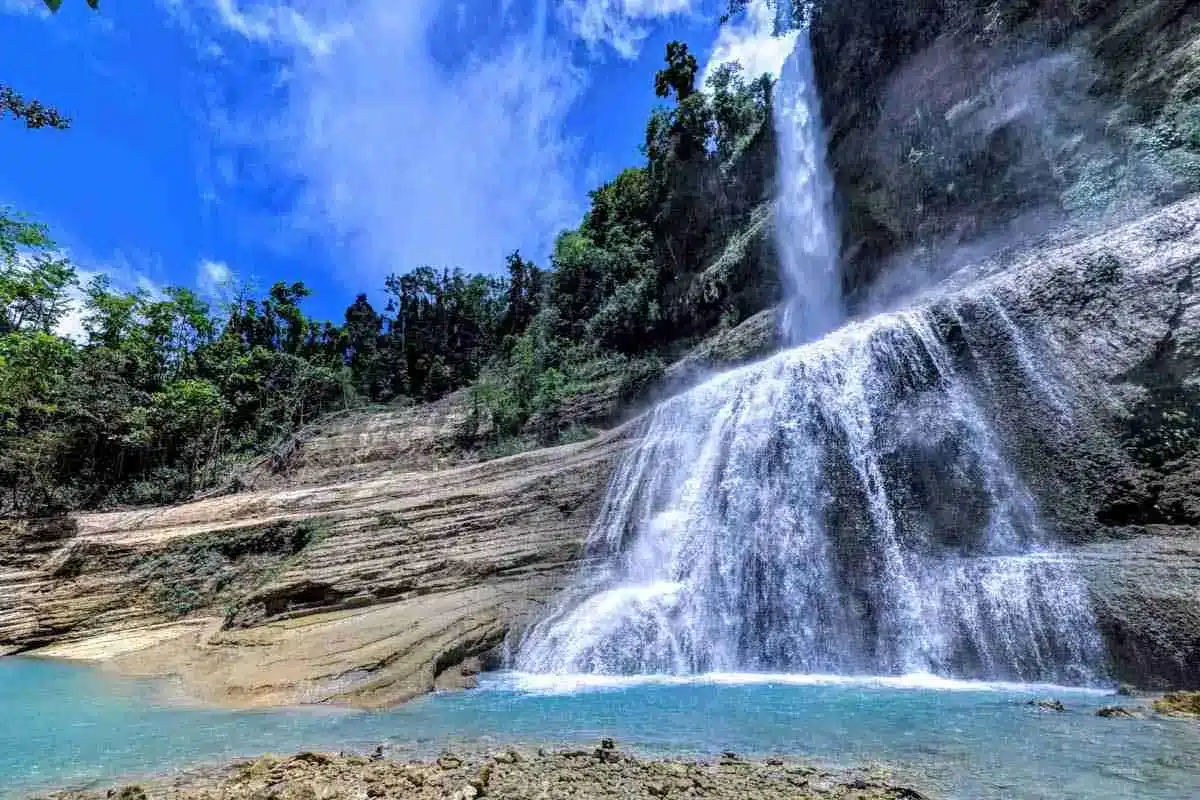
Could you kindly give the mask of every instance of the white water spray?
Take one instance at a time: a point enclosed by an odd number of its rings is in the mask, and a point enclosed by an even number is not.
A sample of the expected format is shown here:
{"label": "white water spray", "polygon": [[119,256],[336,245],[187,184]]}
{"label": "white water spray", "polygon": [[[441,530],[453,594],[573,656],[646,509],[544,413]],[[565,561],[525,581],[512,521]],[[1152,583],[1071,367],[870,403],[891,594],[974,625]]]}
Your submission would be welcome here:
{"label": "white water spray", "polygon": [[727,373],[656,408],[641,442],[616,475],[588,548],[602,567],[581,577],[552,613],[529,632],[518,653],[518,670],[543,673],[666,674],[753,671],[892,675],[923,672],[965,678],[1086,682],[1103,656],[1085,595],[1064,559],[1048,551],[1033,500],[999,451],[994,432],[959,376],[925,311],[881,315],[755,365]]}

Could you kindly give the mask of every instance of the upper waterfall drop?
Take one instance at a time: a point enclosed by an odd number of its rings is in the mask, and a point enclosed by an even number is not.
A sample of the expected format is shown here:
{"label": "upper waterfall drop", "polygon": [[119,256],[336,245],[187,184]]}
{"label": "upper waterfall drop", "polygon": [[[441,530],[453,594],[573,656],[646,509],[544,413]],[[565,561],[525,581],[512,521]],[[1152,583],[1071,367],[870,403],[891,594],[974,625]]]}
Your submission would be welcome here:
{"label": "upper waterfall drop", "polygon": [[776,242],[785,297],[781,325],[782,340],[794,344],[809,341],[834,329],[843,319],[838,268],[838,231],[833,213],[833,188],[826,162],[826,142],[808,30],[794,31],[795,46],[782,68],[773,90],[773,122],[777,145],[777,180],[775,210]]}

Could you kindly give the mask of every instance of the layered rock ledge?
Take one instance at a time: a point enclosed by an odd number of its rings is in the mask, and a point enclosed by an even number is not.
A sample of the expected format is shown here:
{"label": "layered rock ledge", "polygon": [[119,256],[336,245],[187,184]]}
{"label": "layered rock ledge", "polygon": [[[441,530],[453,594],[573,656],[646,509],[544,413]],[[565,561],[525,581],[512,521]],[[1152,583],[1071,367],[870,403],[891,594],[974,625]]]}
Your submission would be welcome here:
{"label": "layered rock ledge", "polygon": [[468,673],[501,642],[509,625],[536,607],[560,586],[574,564],[582,538],[602,496],[612,462],[626,441],[619,429],[591,441],[453,469],[405,472],[400,462],[389,475],[312,487],[243,493],[170,508],[77,516],[54,523],[16,523],[0,540],[0,647],[60,657],[102,661],[131,674],[180,676],[188,692],[206,700],[235,705],[269,705],[334,701],[367,707],[392,705],[431,689],[439,675],[449,680],[465,661]]}

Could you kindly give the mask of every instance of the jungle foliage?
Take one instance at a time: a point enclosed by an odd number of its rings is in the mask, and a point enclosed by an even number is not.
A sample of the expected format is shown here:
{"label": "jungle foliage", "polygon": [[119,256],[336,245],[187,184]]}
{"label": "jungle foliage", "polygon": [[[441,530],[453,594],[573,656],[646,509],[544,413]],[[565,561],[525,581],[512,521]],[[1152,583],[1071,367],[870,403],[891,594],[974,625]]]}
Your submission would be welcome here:
{"label": "jungle foliage", "polygon": [[44,227],[11,211],[0,212],[0,513],[24,513],[179,500],[226,479],[236,464],[270,448],[326,412],[356,405],[429,401],[466,386],[487,439],[472,445],[493,447],[515,435],[551,442],[578,435],[578,427],[555,411],[599,381],[616,382],[622,395],[634,396],[679,350],[716,329],[736,323],[776,300],[778,289],[772,260],[756,249],[722,257],[728,241],[763,212],[774,165],[770,77],[747,78],[736,64],[714,70],[701,90],[696,59],[682,43],[672,42],[653,86],[665,103],[647,121],[643,164],[628,169],[591,193],[590,207],[579,226],[560,235],[546,268],[513,252],[500,276],[425,266],[386,279],[382,309],[360,293],[337,323],[311,319],[302,308],[311,291],[301,282],[277,282],[264,293],[234,288],[229,301],[216,309],[188,288],[118,290],[103,275],[79,286],[75,268],[58,250]]}

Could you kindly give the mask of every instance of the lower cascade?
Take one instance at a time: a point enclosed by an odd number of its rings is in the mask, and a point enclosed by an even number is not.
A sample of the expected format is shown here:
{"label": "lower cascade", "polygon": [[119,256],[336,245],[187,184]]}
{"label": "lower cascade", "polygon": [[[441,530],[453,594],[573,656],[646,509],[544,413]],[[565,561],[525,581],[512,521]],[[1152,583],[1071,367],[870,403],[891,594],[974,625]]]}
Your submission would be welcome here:
{"label": "lower cascade", "polygon": [[515,653],[515,668],[529,673],[684,674],[715,672],[777,672],[870,675],[929,673],[959,678],[1080,683],[1094,681],[1104,655],[1084,588],[1041,525],[1034,499],[1003,456],[998,437],[925,310],[885,314],[844,327],[818,341],[785,351],[766,361],[724,374],[659,406],[645,424],[644,436],[619,467],[587,545],[586,568],[549,614],[526,631]]}

